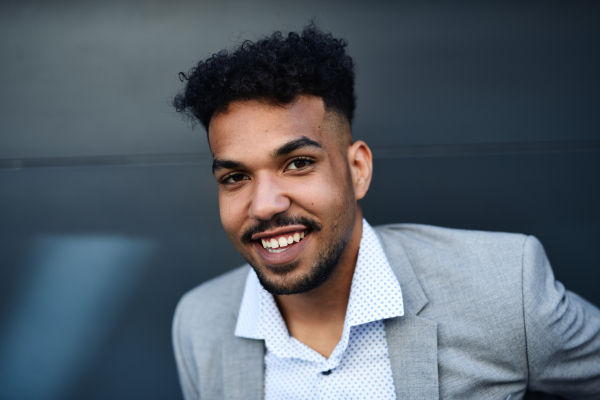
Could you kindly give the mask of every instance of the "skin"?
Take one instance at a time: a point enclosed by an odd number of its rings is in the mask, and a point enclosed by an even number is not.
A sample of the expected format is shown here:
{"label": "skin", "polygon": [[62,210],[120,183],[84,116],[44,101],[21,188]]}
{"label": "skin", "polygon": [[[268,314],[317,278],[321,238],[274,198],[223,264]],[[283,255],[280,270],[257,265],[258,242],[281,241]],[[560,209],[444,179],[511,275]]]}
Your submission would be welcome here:
{"label": "skin", "polygon": [[[304,293],[274,296],[291,335],[328,358],[341,338],[350,289],[362,234],[362,212],[357,201],[365,196],[370,184],[372,173],[372,155],[367,145],[361,141],[352,142],[350,127],[345,118],[334,112],[326,111],[322,98],[311,96],[299,96],[293,103],[283,106],[276,106],[255,100],[231,103],[226,110],[212,117],[209,127],[209,141],[216,167],[214,174],[219,186],[219,201],[221,221],[226,232],[235,247],[263,278],[279,287],[290,288],[307,275],[318,259],[334,243],[347,242],[333,273],[321,286]],[[242,235],[262,221],[267,229],[258,236],[276,232],[275,219],[281,217],[305,217],[319,224],[322,230],[310,232],[297,246],[298,251],[286,250],[283,261],[265,252],[259,240],[242,241]],[[308,143],[306,139],[319,145],[306,145],[281,154],[286,145],[298,141]],[[302,230],[303,226],[294,226],[290,228]]]}

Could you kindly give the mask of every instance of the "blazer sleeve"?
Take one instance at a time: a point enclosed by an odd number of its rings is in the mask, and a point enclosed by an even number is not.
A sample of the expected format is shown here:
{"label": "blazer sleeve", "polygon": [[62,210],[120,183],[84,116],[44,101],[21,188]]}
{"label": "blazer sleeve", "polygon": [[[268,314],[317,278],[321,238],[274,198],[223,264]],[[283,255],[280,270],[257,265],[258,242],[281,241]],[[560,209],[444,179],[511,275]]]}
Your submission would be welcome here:
{"label": "blazer sleeve", "polygon": [[185,295],[178,305],[174,316],[172,328],[172,337],[175,357],[180,383],[185,400],[200,400],[198,385],[194,378],[196,376],[194,364],[192,357],[193,351],[186,351],[186,342],[182,336],[183,331],[182,326],[184,319],[182,316],[184,307]]}
{"label": "blazer sleeve", "polygon": [[529,374],[528,388],[532,391],[559,395],[568,399],[600,399],[600,310],[576,294],[566,290],[560,282],[556,281],[541,243],[534,237],[529,236],[525,241],[524,245],[522,269],[523,277],[523,299],[525,328]]}

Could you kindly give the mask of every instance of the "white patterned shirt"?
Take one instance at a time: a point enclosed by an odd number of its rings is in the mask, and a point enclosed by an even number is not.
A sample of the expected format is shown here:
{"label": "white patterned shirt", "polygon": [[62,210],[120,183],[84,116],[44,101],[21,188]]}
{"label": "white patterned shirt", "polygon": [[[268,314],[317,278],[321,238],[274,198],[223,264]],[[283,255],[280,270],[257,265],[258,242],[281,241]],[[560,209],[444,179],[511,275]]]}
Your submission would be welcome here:
{"label": "white patterned shirt", "polygon": [[235,336],[265,341],[265,400],[301,399],[396,399],[383,320],[404,315],[402,295],[399,283],[391,268],[375,233],[368,223],[363,218],[363,230],[341,339],[330,356],[326,358],[290,335],[273,296],[264,290],[253,269],[248,275],[236,327]]}

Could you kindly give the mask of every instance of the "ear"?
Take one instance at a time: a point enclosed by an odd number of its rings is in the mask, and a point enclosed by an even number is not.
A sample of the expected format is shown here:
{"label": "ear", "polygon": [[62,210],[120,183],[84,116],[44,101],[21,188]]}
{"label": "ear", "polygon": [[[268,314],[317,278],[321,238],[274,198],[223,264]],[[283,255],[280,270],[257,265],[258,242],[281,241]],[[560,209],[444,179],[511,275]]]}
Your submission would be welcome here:
{"label": "ear", "polygon": [[365,142],[359,140],[353,143],[347,150],[347,156],[356,200],[362,199],[366,194],[369,188],[372,176],[373,167],[371,150]]}

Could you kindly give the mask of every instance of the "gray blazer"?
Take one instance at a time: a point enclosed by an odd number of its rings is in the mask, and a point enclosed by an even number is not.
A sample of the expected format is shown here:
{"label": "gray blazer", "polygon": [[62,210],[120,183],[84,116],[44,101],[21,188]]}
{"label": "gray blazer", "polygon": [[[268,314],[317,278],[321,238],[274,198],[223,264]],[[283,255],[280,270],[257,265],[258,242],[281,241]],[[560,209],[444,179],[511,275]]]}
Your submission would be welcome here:
{"label": "gray blazer", "polygon": [[[541,244],[535,237],[513,234],[458,230],[411,224],[381,226],[375,229],[392,268],[400,282],[406,315],[385,320],[386,335],[397,399],[486,399],[559,398],[534,395],[529,392],[544,392],[575,399],[600,399],[600,310],[577,295],[564,289],[563,285],[555,280]],[[173,343],[183,392],[186,399],[261,399],[263,395],[265,341],[235,337],[234,332],[249,265],[198,286],[184,296],[177,307],[173,324]]]}

